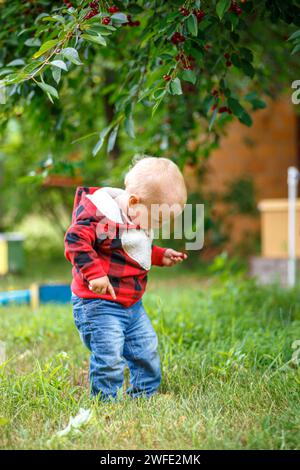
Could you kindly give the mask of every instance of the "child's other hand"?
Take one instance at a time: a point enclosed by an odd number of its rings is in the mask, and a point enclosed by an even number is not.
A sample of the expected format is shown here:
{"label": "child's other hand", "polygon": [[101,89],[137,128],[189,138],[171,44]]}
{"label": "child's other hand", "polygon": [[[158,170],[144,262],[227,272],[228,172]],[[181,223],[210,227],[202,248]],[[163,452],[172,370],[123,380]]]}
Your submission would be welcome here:
{"label": "child's other hand", "polygon": [[93,292],[99,294],[111,294],[112,298],[116,300],[116,295],[114,289],[109,280],[108,276],[103,276],[103,277],[91,280],[89,283],[89,289]]}
{"label": "child's other hand", "polygon": [[170,248],[168,248],[165,252],[162,260],[163,266],[167,266],[169,267],[177,264],[181,262],[186,259],[187,259],[187,254],[182,252],[179,252]]}

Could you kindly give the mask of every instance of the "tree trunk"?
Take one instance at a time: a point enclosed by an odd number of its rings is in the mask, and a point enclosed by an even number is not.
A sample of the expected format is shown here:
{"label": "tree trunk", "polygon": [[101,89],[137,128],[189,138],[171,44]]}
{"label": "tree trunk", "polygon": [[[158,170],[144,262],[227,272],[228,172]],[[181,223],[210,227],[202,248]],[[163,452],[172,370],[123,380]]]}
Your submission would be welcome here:
{"label": "tree trunk", "polygon": [[[112,121],[115,115],[114,105],[113,105],[109,102],[110,94],[106,94],[103,96],[104,110],[105,114],[107,123],[109,125]],[[118,141],[118,135],[113,149],[109,154],[109,159],[113,162],[117,161],[120,155],[121,150]],[[113,71],[108,69],[104,69],[104,78],[105,86],[107,86],[115,82],[115,75]]]}

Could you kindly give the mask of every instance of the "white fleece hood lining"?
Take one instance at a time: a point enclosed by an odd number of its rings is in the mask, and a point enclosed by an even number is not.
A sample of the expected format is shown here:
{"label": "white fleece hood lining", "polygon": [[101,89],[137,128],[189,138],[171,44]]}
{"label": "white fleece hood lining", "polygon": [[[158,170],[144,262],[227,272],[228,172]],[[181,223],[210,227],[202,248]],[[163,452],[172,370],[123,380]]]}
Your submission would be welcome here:
{"label": "white fleece hood lining", "polygon": [[[129,257],[136,261],[140,266],[146,270],[149,270],[151,266],[151,257],[152,233],[148,234],[145,230],[130,229],[128,230],[122,230],[121,239],[122,247]],[[115,223],[124,223],[124,219],[127,219],[125,213],[122,218],[123,212],[114,199],[125,191],[119,188],[104,187],[97,190],[92,194],[86,196],[96,207],[98,210],[110,220]]]}

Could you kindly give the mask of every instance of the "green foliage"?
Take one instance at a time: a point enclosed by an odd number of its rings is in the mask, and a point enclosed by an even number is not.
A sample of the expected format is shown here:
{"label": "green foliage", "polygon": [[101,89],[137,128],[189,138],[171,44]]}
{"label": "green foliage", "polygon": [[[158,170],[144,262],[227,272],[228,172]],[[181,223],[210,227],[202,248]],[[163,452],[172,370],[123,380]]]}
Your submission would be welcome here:
{"label": "green foliage", "polygon": [[[236,118],[249,127],[253,121],[252,112],[265,106],[264,95],[276,97],[298,76],[297,54],[290,54],[298,43],[299,8],[296,1],[280,2],[251,1],[237,2],[240,12],[227,1],[195,0],[167,2],[160,0],[115,1],[120,12],[108,13],[106,4],[100,1],[98,13],[88,19],[91,9],[87,0],[74,0],[70,8],[62,1],[30,1],[2,0],[0,11],[2,27],[0,35],[0,124],[2,139],[0,146],[0,162],[3,178],[0,204],[4,216],[2,227],[10,227],[14,217],[20,218],[29,208],[45,213],[39,194],[40,187],[49,174],[81,175],[85,184],[120,184],[125,170],[135,153],[146,153],[173,158],[181,168],[185,163],[207,158],[217,146],[227,124]],[[60,196],[49,195],[53,190],[43,188],[48,208],[53,198],[61,198],[57,204],[71,207],[72,193],[60,188]],[[11,135],[11,128],[18,127],[18,139]],[[109,24],[102,24],[105,17],[110,17]],[[12,181],[19,182],[12,189]],[[50,157],[52,164],[45,166]]]}
{"label": "green foliage", "polygon": [[[247,125],[251,125],[248,102],[244,92],[268,93],[273,66],[272,61],[277,44],[285,61],[290,50],[289,43],[284,42],[283,35],[289,35],[300,21],[300,9],[295,1],[283,2],[272,2],[258,1],[234,2],[230,0],[173,2],[155,1],[116,1],[117,13],[110,13],[106,4],[100,1],[96,9],[89,6],[89,1],[75,0],[70,4],[45,0],[34,3],[3,0],[1,11],[5,26],[0,36],[2,47],[1,83],[7,94],[7,105],[2,118],[3,123],[9,116],[15,101],[27,106],[31,100],[36,106],[40,101],[39,87],[45,93],[51,102],[60,95],[68,95],[67,102],[72,98],[72,89],[82,97],[93,86],[93,101],[97,93],[109,96],[109,101],[114,110],[109,120],[117,120],[129,137],[133,138],[133,119],[139,121],[139,112],[149,113],[149,108],[156,112],[159,106],[169,111],[173,104],[185,114],[187,125],[187,132],[191,133],[197,117],[204,118],[210,125],[210,130],[217,134],[227,117],[214,112],[212,120],[210,108],[215,103],[219,109],[227,105],[239,120]],[[104,138],[108,145],[108,153],[112,152],[121,127],[117,128],[111,125]],[[289,59],[282,74],[286,77],[294,67],[293,59]],[[52,104],[66,117],[66,104],[61,96],[62,105]],[[113,76],[109,83],[104,83],[102,77],[105,70]],[[99,108],[90,103],[89,112],[96,117]],[[296,31],[290,39],[297,42],[299,38]],[[210,96],[214,89],[218,89],[218,95]],[[164,76],[170,76],[172,81],[164,81]],[[184,129],[180,132],[186,139],[187,135]],[[261,45],[261,31],[265,40]],[[111,132],[116,134],[109,140]],[[266,61],[266,54],[271,60]],[[234,65],[230,68],[228,61]]]}

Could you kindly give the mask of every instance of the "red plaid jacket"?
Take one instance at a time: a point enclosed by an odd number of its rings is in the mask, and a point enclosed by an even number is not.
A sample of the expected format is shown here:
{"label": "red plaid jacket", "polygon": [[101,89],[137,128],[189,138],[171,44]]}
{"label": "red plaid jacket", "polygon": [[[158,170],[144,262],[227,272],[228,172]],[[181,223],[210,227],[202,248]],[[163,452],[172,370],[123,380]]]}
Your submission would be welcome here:
{"label": "red plaid jacket", "polygon": [[128,307],[138,301],[142,296],[145,290],[147,281],[147,275],[151,265],[162,266],[162,260],[165,249],[157,246],[153,246],[151,239],[145,232],[136,225],[125,221],[116,203],[108,191],[122,191],[111,188],[102,188],[94,187],[88,188],[78,187],[76,193],[74,203],[72,223],[65,236],[65,256],[73,265],[72,274],[73,278],[71,288],[76,295],[82,298],[101,298],[112,301],[111,294],[95,294],[89,288],[89,281],[107,275],[116,293],[116,301]]}

